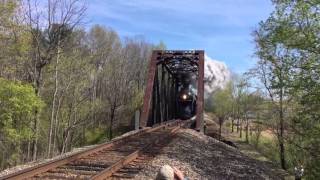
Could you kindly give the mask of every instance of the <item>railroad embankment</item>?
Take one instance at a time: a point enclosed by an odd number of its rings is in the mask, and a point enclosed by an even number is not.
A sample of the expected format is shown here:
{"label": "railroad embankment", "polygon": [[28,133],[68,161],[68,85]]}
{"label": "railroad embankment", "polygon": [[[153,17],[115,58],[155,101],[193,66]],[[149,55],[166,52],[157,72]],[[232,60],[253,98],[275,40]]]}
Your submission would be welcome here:
{"label": "railroad embankment", "polygon": [[173,166],[179,169],[190,179],[248,179],[284,179],[287,175],[287,173],[276,168],[272,167],[272,165],[266,162],[262,162],[252,158],[243,153],[238,149],[228,145],[204,134],[189,129],[185,129],[179,131],[174,140],[164,148],[160,154],[156,156],[153,160],[146,164],[142,171],[136,176],[136,179],[154,179],[160,168],[166,164]]}

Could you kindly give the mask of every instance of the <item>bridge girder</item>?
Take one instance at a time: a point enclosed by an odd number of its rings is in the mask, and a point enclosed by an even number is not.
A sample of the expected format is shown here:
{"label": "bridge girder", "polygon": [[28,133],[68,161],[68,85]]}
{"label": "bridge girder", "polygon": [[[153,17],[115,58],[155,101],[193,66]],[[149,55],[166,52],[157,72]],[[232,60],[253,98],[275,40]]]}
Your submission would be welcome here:
{"label": "bridge girder", "polygon": [[178,86],[182,84],[181,76],[191,76],[195,77],[197,89],[196,102],[196,130],[203,131],[203,119],[204,97],[204,50],[155,50],[152,54],[151,60],[149,65],[147,82],[143,102],[143,107],[140,120],[140,127],[153,126],[151,125],[178,118],[176,117],[178,107],[176,104]]}

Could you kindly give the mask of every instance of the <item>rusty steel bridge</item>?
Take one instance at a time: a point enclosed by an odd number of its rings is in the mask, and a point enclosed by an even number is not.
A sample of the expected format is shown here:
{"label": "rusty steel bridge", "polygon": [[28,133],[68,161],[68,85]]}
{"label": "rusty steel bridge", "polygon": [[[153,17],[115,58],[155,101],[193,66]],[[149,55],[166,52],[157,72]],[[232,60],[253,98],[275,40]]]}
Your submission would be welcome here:
{"label": "rusty steel bridge", "polygon": [[175,119],[179,119],[179,106],[176,101],[178,97],[178,87],[186,81],[183,77],[188,76],[190,81],[192,81],[195,90],[196,88],[196,100],[195,129],[199,131],[203,131],[203,119],[204,97],[204,50],[179,50],[175,51],[167,50],[156,50],[153,51],[149,68],[146,88],[145,92],[142,112],[140,120],[140,127],[150,126],[170,120]]}

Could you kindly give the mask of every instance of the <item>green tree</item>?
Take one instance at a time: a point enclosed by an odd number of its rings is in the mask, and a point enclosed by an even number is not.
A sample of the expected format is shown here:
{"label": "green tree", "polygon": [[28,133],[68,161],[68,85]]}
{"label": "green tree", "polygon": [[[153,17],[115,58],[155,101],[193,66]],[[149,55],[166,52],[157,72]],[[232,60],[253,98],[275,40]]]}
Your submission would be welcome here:
{"label": "green tree", "polygon": [[219,137],[221,140],[221,134],[222,126],[224,122],[232,113],[232,106],[233,102],[232,101],[232,96],[231,83],[229,83],[226,88],[217,90],[213,95],[213,111],[216,115],[218,117],[219,125]]}
{"label": "green tree", "polygon": [[[88,31],[83,30],[80,23],[84,15],[85,7],[81,0],[54,0],[46,1],[44,7],[39,9],[34,1],[20,1],[11,0],[0,2],[0,77],[4,79],[3,81],[17,85],[28,83],[33,84],[31,90],[35,91],[36,98],[41,98],[45,104],[44,108],[33,106],[30,115],[21,115],[24,119],[15,114],[11,116],[8,109],[2,108],[0,114],[1,118],[1,130],[0,143],[0,150],[1,154],[0,161],[0,169],[23,162],[67,152],[73,148],[91,143],[97,143],[107,139],[108,135],[112,137],[129,130],[134,112],[142,107],[142,100],[145,87],[147,66],[152,50],[155,46],[145,41],[140,37],[128,38],[123,41],[118,37],[117,33],[109,28],[97,25]],[[29,136],[20,135],[22,131],[31,136],[26,140],[20,138]],[[21,146],[15,145],[13,141],[7,140],[15,138]],[[19,122],[23,122],[29,126],[19,126]],[[16,92],[10,89],[6,93]],[[25,98],[17,96],[19,101]]]}
{"label": "green tree", "polygon": [[286,169],[285,147],[284,149],[285,141],[291,146],[295,146],[294,151],[291,151],[293,159],[292,165],[302,165],[306,166],[306,173],[308,178],[316,178],[320,176],[319,171],[320,157],[316,154],[319,154],[320,113],[319,109],[320,99],[319,82],[320,76],[320,39],[319,35],[320,29],[320,2],[316,0],[303,1],[295,0],[274,0],[275,10],[266,21],[261,22],[258,29],[254,33],[257,49],[257,54],[260,59],[256,72],[273,102],[273,107],[276,111],[279,125],[276,129],[279,143],[281,163],[282,167]]}
{"label": "green tree", "polygon": [[[1,158],[2,162],[1,167],[5,167],[9,165],[14,165],[20,162],[23,162],[23,151],[30,157],[30,143],[34,138],[33,133],[34,129],[31,128],[31,124],[35,109],[41,109],[43,106],[43,102],[36,95],[32,86],[30,85],[25,85],[20,82],[16,82],[7,80],[0,78],[0,143],[1,141],[0,147],[3,153]],[[27,149],[22,145],[27,145]]]}

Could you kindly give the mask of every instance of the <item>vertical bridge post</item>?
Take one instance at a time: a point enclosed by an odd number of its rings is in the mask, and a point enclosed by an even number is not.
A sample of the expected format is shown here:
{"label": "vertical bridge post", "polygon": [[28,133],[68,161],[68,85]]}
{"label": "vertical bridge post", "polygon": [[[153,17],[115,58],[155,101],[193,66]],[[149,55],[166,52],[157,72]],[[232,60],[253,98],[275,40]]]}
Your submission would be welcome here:
{"label": "vertical bridge post", "polygon": [[140,120],[140,128],[148,126],[147,125],[147,124],[149,113],[151,99],[153,92],[154,79],[157,66],[157,55],[158,51],[153,51],[150,64],[149,65],[148,77],[143,102],[143,107]]}
{"label": "vertical bridge post", "polygon": [[203,116],[204,104],[204,51],[199,51],[199,55],[198,70],[198,81],[197,102],[197,106],[196,123],[196,130],[203,132],[204,128]]}

